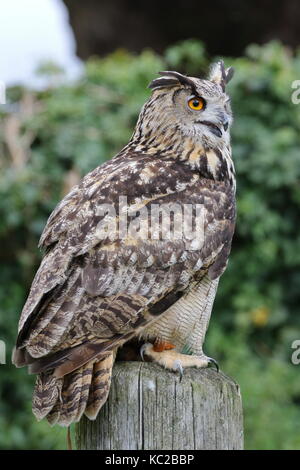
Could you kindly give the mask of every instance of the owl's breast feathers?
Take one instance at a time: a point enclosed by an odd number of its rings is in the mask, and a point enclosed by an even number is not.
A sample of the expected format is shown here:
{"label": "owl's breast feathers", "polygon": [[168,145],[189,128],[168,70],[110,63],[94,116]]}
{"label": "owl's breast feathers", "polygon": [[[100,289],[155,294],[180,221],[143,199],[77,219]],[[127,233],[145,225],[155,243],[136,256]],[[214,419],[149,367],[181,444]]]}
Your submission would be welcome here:
{"label": "owl's breast feathers", "polygon": [[[234,189],[228,181],[217,181],[211,178],[203,178],[198,169],[170,157],[162,159],[128,150],[88,174],[57,207],[50,217],[41,238],[40,245],[47,250],[33,282],[31,290],[20,319],[17,347],[26,352],[19,361],[32,364],[32,371],[39,371],[60,365],[72,347],[84,344],[86,353],[85,361],[97,355],[102,345],[96,347],[94,343],[104,343],[103,350],[110,348],[139,331],[184,295],[193,281],[199,279],[207,272],[211,280],[219,277],[225,269],[231,245],[235,221],[235,202]],[[191,241],[184,236],[178,239],[133,238],[130,234],[121,239],[110,240],[108,235],[99,239],[99,228],[104,226],[108,215],[102,210],[103,204],[110,205],[117,209],[114,219],[117,224],[121,216],[118,207],[120,196],[126,197],[127,205],[135,210],[150,209],[150,205],[199,205],[204,208],[204,237],[202,246],[191,250]],[[128,223],[137,216],[132,215]],[[83,363],[82,356],[78,362]]]}

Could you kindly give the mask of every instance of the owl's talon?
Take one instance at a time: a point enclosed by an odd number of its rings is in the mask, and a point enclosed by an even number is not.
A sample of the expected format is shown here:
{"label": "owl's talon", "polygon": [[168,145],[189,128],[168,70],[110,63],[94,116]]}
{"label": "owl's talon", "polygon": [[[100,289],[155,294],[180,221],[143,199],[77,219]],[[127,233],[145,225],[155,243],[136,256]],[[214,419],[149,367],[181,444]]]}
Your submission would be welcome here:
{"label": "owl's talon", "polygon": [[152,344],[148,343],[146,343],[142,345],[140,349],[140,356],[143,362],[145,361],[144,355],[146,351],[146,349],[150,346],[151,348]]}
{"label": "owl's talon", "polygon": [[144,362],[144,358],[145,344],[141,346],[140,351],[140,356],[142,361]]}
{"label": "owl's talon", "polygon": [[180,377],[179,381],[181,382],[183,377],[183,368],[181,363],[180,360],[175,360],[174,363],[174,370],[179,372],[179,377]]}
{"label": "owl's talon", "polygon": [[214,359],[212,358],[208,358],[208,363],[207,367],[210,368],[214,368],[215,366],[216,372],[219,372],[219,366],[218,362]]}

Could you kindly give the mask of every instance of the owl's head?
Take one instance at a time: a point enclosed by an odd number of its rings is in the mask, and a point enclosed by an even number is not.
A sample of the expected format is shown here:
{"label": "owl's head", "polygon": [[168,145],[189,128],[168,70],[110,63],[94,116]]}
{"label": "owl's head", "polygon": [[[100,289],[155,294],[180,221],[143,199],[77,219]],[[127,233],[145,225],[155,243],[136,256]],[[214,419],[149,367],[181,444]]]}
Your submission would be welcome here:
{"label": "owl's head", "polygon": [[160,72],[161,77],[154,79],[148,87],[153,90],[151,97],[144,107],[137,126],[142,134],[153,138],[153,133],[158,137],[161,131],[163,136],[173,131],[182,136],[188,136],[198,143],[207,147],[214,147],[229,142],[229,131],[232,120],[232,114],[229,97],[226,93],[226,86],[233,75],[233,68],[225,69],[223,61],[212,65],[208,79],[189,77],[173,71]]}

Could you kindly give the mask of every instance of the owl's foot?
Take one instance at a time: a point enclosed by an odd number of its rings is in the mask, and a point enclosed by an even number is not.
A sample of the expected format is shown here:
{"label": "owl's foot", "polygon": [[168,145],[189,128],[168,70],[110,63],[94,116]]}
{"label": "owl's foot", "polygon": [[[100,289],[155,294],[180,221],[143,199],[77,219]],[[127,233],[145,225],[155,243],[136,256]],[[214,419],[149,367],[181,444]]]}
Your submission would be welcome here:
{"label": "owl's foot", "polygon": [[178,371],[180,376],[180,380],[182,379],[183,373],[184,368],[191,367],[204,368],[211,367],[215,367],[218,373],[219,369],[218,363],[212,358],[208,357],[204,355],[199,356],[193,355],[188,355],[182,354],[173,349],[167,348],[158,351],[156,348],[156,344],[154,345],[150,343],[146,343],[140,348],[140,353],[143,360],[145,355],[152,359],[152,361],[157,363],[169,370]]}

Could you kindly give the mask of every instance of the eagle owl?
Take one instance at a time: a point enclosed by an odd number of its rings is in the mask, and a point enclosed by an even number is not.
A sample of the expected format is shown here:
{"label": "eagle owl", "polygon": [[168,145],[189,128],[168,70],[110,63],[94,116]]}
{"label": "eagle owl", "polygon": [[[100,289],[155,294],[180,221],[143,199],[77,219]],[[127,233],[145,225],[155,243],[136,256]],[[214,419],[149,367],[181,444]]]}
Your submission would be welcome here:
{"label": "eagle owl", "polygon": [[[136,338],[142,341],[141,355],[181,375],[185,367],[207,367],[215,363],[214,359],[206,356],[202,348],[219,279],[226,267],[235,225],[235,176],[230,144],[231,106],[225,88],[233,73],[232,68],[225,69],[222,61],[212,65],[208,79],[189,77],[173,71],[163,72],[149,84],[152,94],[143,107],[133,134],[128,144],[113,158],[86,175],[57,206],[49,218],[40,240],[44,256],[32,284],[28,298],[21,314],[13,362],[18,367],[27,366],[37,377],[33,398],[33,411],[37,419],[47,418],[50,424],[68,425],[79,420],[83,414],[94,420],[109,393],[111,373],[117,351]],[[191,239],[184,230],[180,237],[162,236],[161,225],[166,212],[174,203],[177,208],[193,207],[191,213],[200,217],[200,228]],[[125,230],[146,211],[147,231],[141,236],[141,230],[120,232],[121,219],[126,214]],[[163,207],[162,215],[155,219],[150,211],[155,207]],[[126,210],[118,205],[121,197],[126,199]],[[118,227],[117,236],[111,236],[110,228]],[[175,216],[170,218],[170,226],[175,228]],[[114,207],[114,213],[104,208]],[[188,224],[184,218],[181,226]]]}

